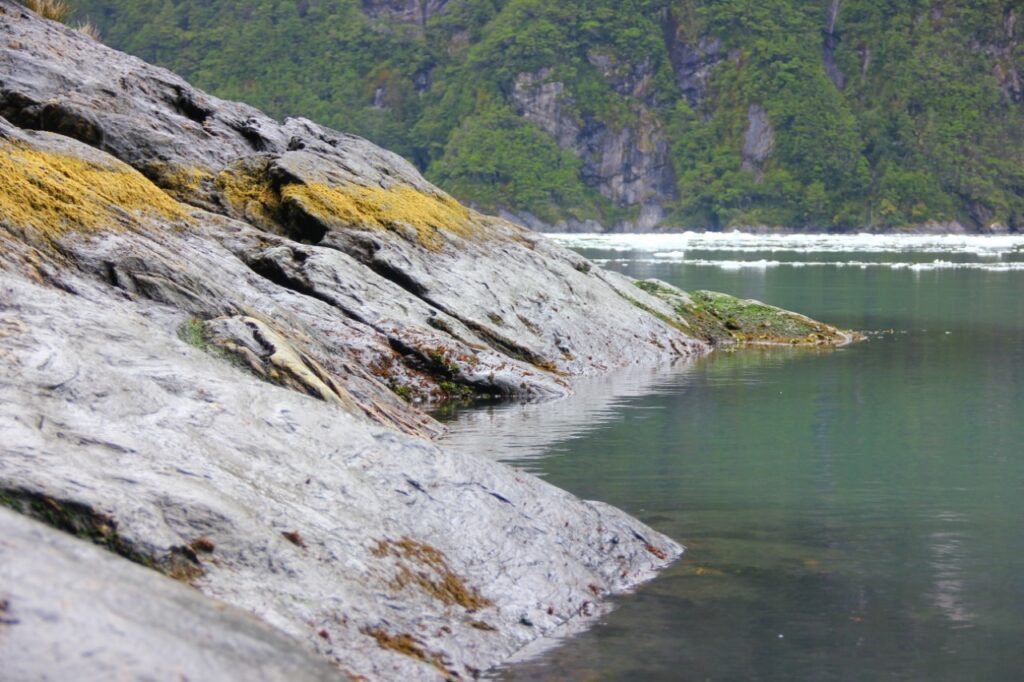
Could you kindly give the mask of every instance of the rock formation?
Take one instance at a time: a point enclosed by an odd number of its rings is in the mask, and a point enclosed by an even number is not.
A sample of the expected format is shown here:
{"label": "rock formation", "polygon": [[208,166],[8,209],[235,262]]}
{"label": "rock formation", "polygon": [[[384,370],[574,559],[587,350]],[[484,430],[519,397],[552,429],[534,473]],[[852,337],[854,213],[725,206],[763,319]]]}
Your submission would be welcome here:
{"label": "rock formation", "polygon": [[164,70],[118,53],[65,26],[46,21],[10,0],[0,2],[0,504],[111,550],[105,554],[4,512],[0,514],[0,661],[18,679],[63,675],[73,661],[78,678],[178,674],[194,679],[414,679],[475,678],[529,642],[594,614],[603,596],[627,590],[679,555],[681,547],[612,507],[584,501],[481,455],[454,453],[429,442],[445,429],[415,406],[419,401],[485,395],[540,399],[566,395],[573,377],[693,356],[709,349],[679,316],[683,292],[647,291],[524,229],[467,209],[428,183],[404,160],[361,139],[297,118],[278,123],[248,106],[214,99]]}
{"label": "rock formation", "polygon": [[[455,454],[426,442],[444,429],[407,401],[488,393],[538,398],[565,395],[569,377],[700,353],[705,347],[618,293],[625,283],[524,229],[467,210],[427,183],[403,160],[364,141],[296,119],[279,124],[249,107],[209,97],[171,74],[111,50],[64,26],[42,20],[16,3],[0,0],[0,356],[0,502],[155,570],[149,576],[5,516],[3,578],[0,653],[6,667],[30,678],[41,664],[23,641],[47,639],[38,616],[56,598],[66,599],[55,632],[68,632],[50,674],[132,618],[146,624],[137,637],[108,637],[107,653],[79,664],[83,678],[132,669],[123,657],[136,645],[182,650],[182,672],[204,659],[211,680],[234,676],[223,671],[260,642],[279,651],[293,637],[296,676],[319,680],[323,669],[302,652],[319,653],[345,672],[375,679],[473,677],[535,638],[594,612],[601,597],[633,586],[680,553],[676,544],[603,504],[587,503],[488,459]],[[216,651],[202,653],[207,641],[152,629],[152,613],[219,609],[199,592],[255,614],[282,635],[225,612],[210,626]],[[79,553],[103,568],[94,583],[74,588],[72,556]],[[123,604],[145,589],[153,606],[132,610]],[[159,649],[148,649],[134,665],[146,665]],[[199,588],[194,593],[169,584],[172,578]]]}

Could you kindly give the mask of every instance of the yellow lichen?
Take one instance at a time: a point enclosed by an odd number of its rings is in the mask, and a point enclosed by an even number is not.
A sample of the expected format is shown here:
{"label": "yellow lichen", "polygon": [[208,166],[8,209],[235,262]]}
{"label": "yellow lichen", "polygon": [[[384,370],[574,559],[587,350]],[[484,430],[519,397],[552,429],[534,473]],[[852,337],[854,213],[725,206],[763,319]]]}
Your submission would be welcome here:
{"label": "yellow lichen", "polygon": [[203,184],[214,179],[213,173],[203,168],[197,167],[162,165],[150,165],[151,177],[155,175],[154,182],[162,188],[179,199],[184,200],[194,197],[202,191]]}
{"label": "yellow lichen", "polygon": [[182,218],[187,215],[181,206],[139,173],[120,162],[98,163],[75,157],[46,152],[11,143],[0,143],[0,184],[5,188],[0,195],[0,218],[12,227],[24,229],[31,226],[49,240],[71,231],[90,232],[129,227],[132,223],[130,213],[156,215],[167,218]]}
{"label": "yellow lichen", "polygon": [[397,186],[387,189],[354,185],[329,186],[324,184],[290,184],[282,188],[281,195],[284,200],[296,203],[303,210],[327,224],[397,231],[401,234],[410,227],[421,244],[430,249],[440,248],[445,233],[467,236],[473,232],[472,212],[451,197],[424,193],[408,186]]}
{"label": "yellow lichen", "polygon": [[241,217],[262,227],[277,230],[275,223],[280,205],[280,196],[275,190],[269,178],[268,161],[261,159],[243,159],[220,173],[216,179],[216,185],[232,210]]}

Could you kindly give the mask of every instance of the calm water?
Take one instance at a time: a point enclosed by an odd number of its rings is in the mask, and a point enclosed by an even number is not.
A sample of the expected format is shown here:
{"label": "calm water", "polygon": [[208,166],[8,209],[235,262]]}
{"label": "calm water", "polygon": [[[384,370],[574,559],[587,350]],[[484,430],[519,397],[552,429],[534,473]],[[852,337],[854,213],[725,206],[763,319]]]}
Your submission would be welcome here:
{"label": "calm water", "polygon": [[575,241],[583,254],[635,277],[656,277],[688,289],[707,288],[772,302],[840,325],[875,332],[869,341],[834,352],[750,351],[717,354],[693,364],[584,384],[578,397],[554,405],[493,408],[456,415],[454,445],[497,444],[495,454],[581,496],[619,506],[689,547],[684,559],[625,599],[594,628],[500,674],[510,680],[1024,680],[1024,253],[1019,242],[984,245],[849,243],[847,253],[809,242],[783,245],[738,237],[705,243],[635,243],[628,239]]}

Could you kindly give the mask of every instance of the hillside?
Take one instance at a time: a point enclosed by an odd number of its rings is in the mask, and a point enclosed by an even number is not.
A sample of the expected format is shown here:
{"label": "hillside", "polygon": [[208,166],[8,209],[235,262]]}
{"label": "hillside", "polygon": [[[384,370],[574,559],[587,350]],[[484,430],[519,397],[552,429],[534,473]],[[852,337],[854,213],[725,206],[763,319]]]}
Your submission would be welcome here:
{"label": "hillside", "polygon": [[132,2],[128,0],[78,0],[79,16],[97,23],[107,43],[171,68],[221,96],[244,100],[277,115],[302,115],[364,136],[411,159],[426,176],[458,197],[488,211],[508,210],[525,224],[597,229],[597,224],[622,228],[772,226],[835,230],[908,228],[929,224],[932,229],[1017,230],[1024,222],[1024,59],[1020,6],[1008,0],[893,0],[882,4],[871,0],[573,0],[557,3],[529,0],[266,0]]}

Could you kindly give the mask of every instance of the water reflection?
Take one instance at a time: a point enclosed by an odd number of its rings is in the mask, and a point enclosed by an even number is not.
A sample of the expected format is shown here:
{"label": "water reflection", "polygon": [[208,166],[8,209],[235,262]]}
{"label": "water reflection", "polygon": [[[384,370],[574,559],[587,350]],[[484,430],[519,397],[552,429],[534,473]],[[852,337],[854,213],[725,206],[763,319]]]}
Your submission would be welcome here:
{"label": "water reflection", "polygon": [[630,368],[604,375],[579,379],[573,386],[574,394],[569,398],[545,402],[504,402],[450,409],[435,416],[444,420],[451,431],[442,441],[446,447],[490,456],[496,459],[530,468],[529,460],[553,455],[552,448],[600,429],[613,421],[629,420],[639,425],[652,417],[644,412],[665,409],[662,405],[636,405],[633,398],[684,394],[688,389],[688,379],[695,372],[712,385],[754,385],[760,381],[759,369],[775,366],[801,358],[836,352],[825,348],[756,347],[751,349],[718,351],[712,362],[708,356],[679,360],[656,367]]}
{"label": "water reflection", "polygon": [[623,418],[622,411],[626,400],[637,396],[656,395],[681,388],[696,360],[679,360],[659,367],[625,369],[602,376],[582,378],[574,384],[574,395],[569,398],[541,403],[502,403],[456,410],[443,416],[450,430],[443,442],[446,447],[487,455],[507,462],[521,462],[550,454],[548,450],[553,444],[576,438],[601,427],[610,421]]}

